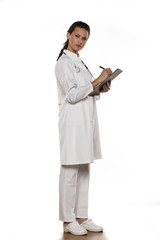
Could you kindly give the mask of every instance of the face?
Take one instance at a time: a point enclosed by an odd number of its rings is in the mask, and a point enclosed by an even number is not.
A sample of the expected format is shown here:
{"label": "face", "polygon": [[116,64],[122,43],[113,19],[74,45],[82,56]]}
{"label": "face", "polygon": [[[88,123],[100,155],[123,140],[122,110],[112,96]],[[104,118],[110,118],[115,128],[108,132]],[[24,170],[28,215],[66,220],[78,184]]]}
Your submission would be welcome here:
{"label": "face", "polygon": [[74,53],[78,54],[78,53],[85,45],[87,41],[89,36],[88,31],[82,28],[76,27],[74,31],[70,34],[71,33],[67,33],[67,37],[69,40],[69,44],[67,50],[68,50]]}

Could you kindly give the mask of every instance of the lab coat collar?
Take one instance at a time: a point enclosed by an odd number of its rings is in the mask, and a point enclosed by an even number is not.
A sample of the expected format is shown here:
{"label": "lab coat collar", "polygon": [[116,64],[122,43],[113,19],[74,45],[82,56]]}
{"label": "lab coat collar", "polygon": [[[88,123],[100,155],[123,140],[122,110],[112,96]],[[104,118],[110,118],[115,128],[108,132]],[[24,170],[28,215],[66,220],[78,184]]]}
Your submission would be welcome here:
{"label": "lab coat collar", "polygon": [[78,55],[70,51],[65,49],[65,50],[62,51],[69,57],[74,60],[78,60],[79,58],[79,53]]}

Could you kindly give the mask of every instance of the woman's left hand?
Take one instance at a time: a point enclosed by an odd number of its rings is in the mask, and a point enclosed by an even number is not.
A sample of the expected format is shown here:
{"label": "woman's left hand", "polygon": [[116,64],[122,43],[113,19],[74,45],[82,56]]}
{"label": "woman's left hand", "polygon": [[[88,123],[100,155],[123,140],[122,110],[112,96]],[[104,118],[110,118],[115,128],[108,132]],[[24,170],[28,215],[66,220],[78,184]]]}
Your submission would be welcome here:
{"label": "woman's left hand", "polygon": [[103,86],[103,90],[99,91],[102,93],[107,92],[110,90],[111,85],[111,81],[109,81]]}

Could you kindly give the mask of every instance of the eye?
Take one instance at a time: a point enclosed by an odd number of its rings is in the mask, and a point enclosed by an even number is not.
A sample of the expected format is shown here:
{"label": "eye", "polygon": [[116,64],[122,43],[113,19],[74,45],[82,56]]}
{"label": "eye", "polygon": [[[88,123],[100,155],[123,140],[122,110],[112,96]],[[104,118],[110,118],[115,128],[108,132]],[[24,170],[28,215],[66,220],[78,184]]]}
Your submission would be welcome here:
{"label": "eye", "polygon": [[79,38],[79,35],[76,34],[75,36],[78,38]]}
{"label": "eye", "polygon": [[88,39],[85,37],[81,38],[85,41]]}

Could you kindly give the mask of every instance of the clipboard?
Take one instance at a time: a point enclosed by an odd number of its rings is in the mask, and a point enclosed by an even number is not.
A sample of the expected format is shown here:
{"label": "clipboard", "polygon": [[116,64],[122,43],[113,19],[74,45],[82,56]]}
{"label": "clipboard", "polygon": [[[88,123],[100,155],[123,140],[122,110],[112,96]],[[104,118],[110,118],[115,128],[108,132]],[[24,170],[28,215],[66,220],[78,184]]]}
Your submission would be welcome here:
{"label": "clipboard", "polygon": [[119,75],[122,71],[121,69],[116,69],[110,76],[101,83],[95,87],[93,91],[88,95],[90,96],[99,95],[101,90],[103,89],[103,85],[104,85],[109,81],[111,81]]}

